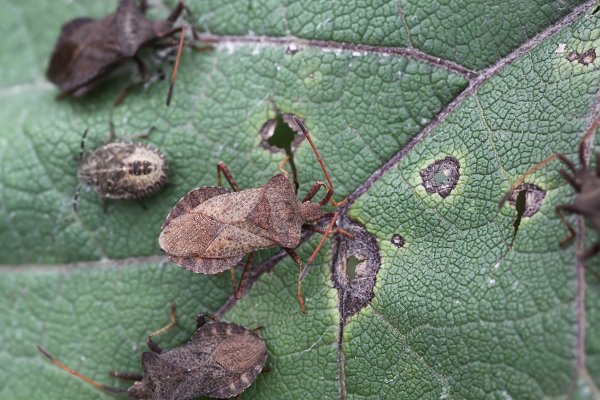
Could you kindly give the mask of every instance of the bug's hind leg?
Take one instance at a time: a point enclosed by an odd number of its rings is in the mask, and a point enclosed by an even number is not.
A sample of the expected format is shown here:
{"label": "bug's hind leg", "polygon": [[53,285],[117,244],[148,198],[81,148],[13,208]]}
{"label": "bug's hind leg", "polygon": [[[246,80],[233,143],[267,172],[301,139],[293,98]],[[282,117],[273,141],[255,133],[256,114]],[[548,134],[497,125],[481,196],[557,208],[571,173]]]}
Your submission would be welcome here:
{"label": "bug's hind leg", "polygon": [[574,206],[567,204],[562,204],[564,205],[559,205],[555,207],[556,212],[561,220],[562,223],[566,226],[569,231],[567,237],[560,242],[561,247],[565,247],[572,241],[575,236],[575,231],[571,224],[566,220],[564,216],[563,211],[571,212],[572,213],[581,214],[580,210]]}
{"label": "bug's hind leg", "polygon": [[152,337],[165,333],[169,331],[176,326],[176,322],[175,305],[172,303],[170,311],[170,323],[161,328],[151,333],[147,338],[146,343],[151,350],[156,353],[161,353],[162,349],[152,340]]}
{"label": "bug's hind leg", "polygon": [[254,250],[248,256],[247,260],[245,264],[244,269],[237,288],[235,291],[234,296],[236,299],[240,299],[243,293],[244,289],[249,277],[253,259],[255,254]]}

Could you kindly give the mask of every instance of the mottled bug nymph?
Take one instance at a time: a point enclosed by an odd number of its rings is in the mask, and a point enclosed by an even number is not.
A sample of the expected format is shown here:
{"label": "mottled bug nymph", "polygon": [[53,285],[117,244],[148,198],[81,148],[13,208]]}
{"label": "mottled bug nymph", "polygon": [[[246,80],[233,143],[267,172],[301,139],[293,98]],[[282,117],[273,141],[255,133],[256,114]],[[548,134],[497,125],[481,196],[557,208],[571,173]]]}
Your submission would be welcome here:
{"label": "mottled bug nymph", "polygon": [[[74,200],[74,207],[76,211],[80,186],[85,185],[90,187],[104,199],[116,199],[139,200],[159,190],[166,182],[168,168],[166,159],[158,149],[142,143],[129,143],[122,140],[112,141],[114,136],[112,125],[109,142],[84,156],[84,145],[88,130],[85,131],[81,142],[80,160],[78,171],[78,177],[80,184],[77,188]],[[142,138],[150,136],[151,129],[148,133],[136,136],[133,138]]]}

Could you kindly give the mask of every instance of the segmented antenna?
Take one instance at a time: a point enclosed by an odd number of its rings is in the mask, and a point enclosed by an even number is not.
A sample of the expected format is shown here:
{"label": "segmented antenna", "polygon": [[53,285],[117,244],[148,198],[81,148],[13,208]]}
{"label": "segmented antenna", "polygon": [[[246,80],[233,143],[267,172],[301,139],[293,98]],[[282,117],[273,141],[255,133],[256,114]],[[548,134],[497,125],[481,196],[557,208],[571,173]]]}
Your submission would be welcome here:
{"label": "segmented antenna", "polygon": [[181,36],[180,40],[176,59],[172,74],[170,80],[167,98],[166,101],[166,105],[169,106],[170,104],[173,93],[175,80],[176,80],[177,72],[179,67],[182,54],[185,37],[185,32],[186,28],[182,26],[181,31]]}
{"label": "segmented antenna", "polygon": [[94,386],[99,389],[103,390],[109,393],[119,394],[122,393],[127,393],[126,389],[108,386],[98,383],[76,371],[75,371],[63,364],[58,360],[52,356],[42,347],[38,345],[37,348],[42,354],[48,358],[55,364],[62,369],[70,373],[80,379]]}

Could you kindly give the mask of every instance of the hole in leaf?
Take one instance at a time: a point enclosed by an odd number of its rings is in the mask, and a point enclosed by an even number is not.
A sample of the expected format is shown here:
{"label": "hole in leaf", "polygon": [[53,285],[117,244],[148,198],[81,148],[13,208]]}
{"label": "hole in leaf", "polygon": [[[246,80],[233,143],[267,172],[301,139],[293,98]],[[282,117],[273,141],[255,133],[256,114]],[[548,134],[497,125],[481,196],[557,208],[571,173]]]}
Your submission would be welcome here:
{"label": "hole in leaf", "polygon": [[[517,218],[522,214],[522,218],[530,217],[536,214],[539,210],[546,193],[547,192],[535,184],[529,183],[523,183],[513,190],[509,195],[507,199],[508,203],[517,209]],[[521,207],[523,208],[522,213],[519,211]],[[519,204],[519,197],[521,200],[522,204]]]}
{"label": "hole in leaf", "polygon": [[262,139],[260,145],[263,148],[273,153],[277,153],[281,152],[285,153],[291,168],[293,180],[295,185],[296,191],[299,187],[297,171],[294,160],[294,153],[297,148],[304,138],[296,124],[293,120],[293,114],[287,113],[282,113],[277,111],[275,118],[269,119],[264,123],[259,132]]}
{"label": "hole in leaf", "polygon": [[346,275],[348,279],[348,280],[352,280],[356,278],[356,268],[361,262],[362,261],[357,258],[351,255],[346,261]]}
{"label": "hole in leaf", "polygon": [[431,194],[436,193],[440,195],[443,198],[447,197],[456,186],[460,176],[459,169],[460,169],[460,165],[457,159],[448,155],[444,159],[436,161],[420,172],[422,183],[427,192]]}
{"label": "hole in leaf", "polygon": [[578,58],[579,63],[586,66],[594,62],[596,58],[596,53],[595,48],[592,48],[581,54]]}
{"label": "hole in leaf", "polygon": [[334,241],[334,252],[335,256],[332,267],[333,271],[332,277],[340,300],[340,313],[344,319],[356,313],[369,304],[373,296],[373,290],[381,264],[381,258],[379,254],[379,247],[376,238],[366,231],[363,226],[345,217],[339,217],[338,226],[346,230],[353,235],[353,240],[343,235],[337,235]]}

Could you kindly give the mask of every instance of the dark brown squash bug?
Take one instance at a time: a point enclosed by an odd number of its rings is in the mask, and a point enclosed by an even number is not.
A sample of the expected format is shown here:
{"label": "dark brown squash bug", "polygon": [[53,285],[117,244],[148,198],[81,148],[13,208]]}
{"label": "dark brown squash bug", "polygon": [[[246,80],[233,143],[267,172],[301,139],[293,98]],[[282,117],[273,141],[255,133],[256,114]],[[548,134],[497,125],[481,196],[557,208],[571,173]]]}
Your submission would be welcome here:
{"label": "dark brown squash bug", "polygon": [[[178,32],[182,33],[176,67],[180,57],[185,29],[172,27],[184,8],[184,4],[182,0],[165,20],[150,21],[145,16],[146,2],[142,1],[139,5],[133,0],[120,0],[116,11],[100,19],[85,17],[76,18],[64,24],[52,54],[47,72],[48,79],[57,85],[62,91],[58,98],[69,96],[79,97],[84,95],[97,86],[108,75],[121,65],[131,60],[135,62],[144,82],[149,79],[144,63],[138,56],[139,49],[147,46],[166,47],[176,46],[173,40],[165,41]],[[176,71],[175,67],[171,80],[167,102],[169,104]],[[132,87],[139,85],[139,83],[128,87],[115,103],[120,103]]]}
{"label": "dark brown squash bug", "polygon": [[[223,399],[239,395],[252,384],[265,365],[267,354],[265,342],[255,331],[236,324],[217,321],[207,313],[198,314],[196,331],[185,345],[164,351],[152,340],[152,336],[166,331],[175,326],[174,310],[172,309],[172,323],[147,337],[147,344],[151,351],[142,353],[141,360],[144,375],[117,371],[110,373],[117,378],[134,381],[133,385],[127,389],[112,387],[98,383],[61,363],[43,348],[38,346],[39,351],[62,369],[106,392],[118,394],[127,394],[129,398],[140,400],[186,400],[201,396],[209,396],[214,398]],[[208,317],[213,321],[207,322]]]}
{"label": "dark brown squash bug", "polygon": [[[234,297],[239,299],[249,275],[252,258],[255,250],[280,246],[295,260],[300,270],[297,295],[303,313],[305,309],[301,291],[301,283],[311,263],[333,229],[337,216],[336,212],[324,212],[320,209],[331,200],[335,188],[304,124],[295,115],[294,120],[310,144],[327,179],[328,185],[320,181],[314,184],[301,202],[296,197],[294,187],[285,175],[279,173],[261,187],[240,191],[227,166],[222,162],[217,165],[217,176],[219,187],[200,187],[189,192],[178,202],[163,223],[159,243],[172,262],[195,273],[216,274],[232,268],[250,252]],[[302,229],[323,233],[323,237],[305,266],[294,250],[300,244]],[[320,229],[312,224],[322,218],[332,218],[326,230]],[[326,188],[326,194],[320,202],[316,203],[310,201],[322,187]],[[221,172],[225,175],[234,192],[221,187]]]}
{"label": "dark brown squash bug", "polygon": [[[113,129],[111,124],[109,143],[96,149],[84,157],[84,146],[88,130],[85,131],[81,142],[80,163],[78,170],[78,177],[80,184],[77,188],[74,200],[74,209],[77,210],[77,202],[81,185],[89,186],[104,199],[118,199],[139,200],[159,190],[166,182],[168,167],[166,159],[159,150],[143,143],[129,143],[122,140],[112,142],[114,135]],[[148,137],[152,128],[147,134],[134,136],[134,138]]]}

